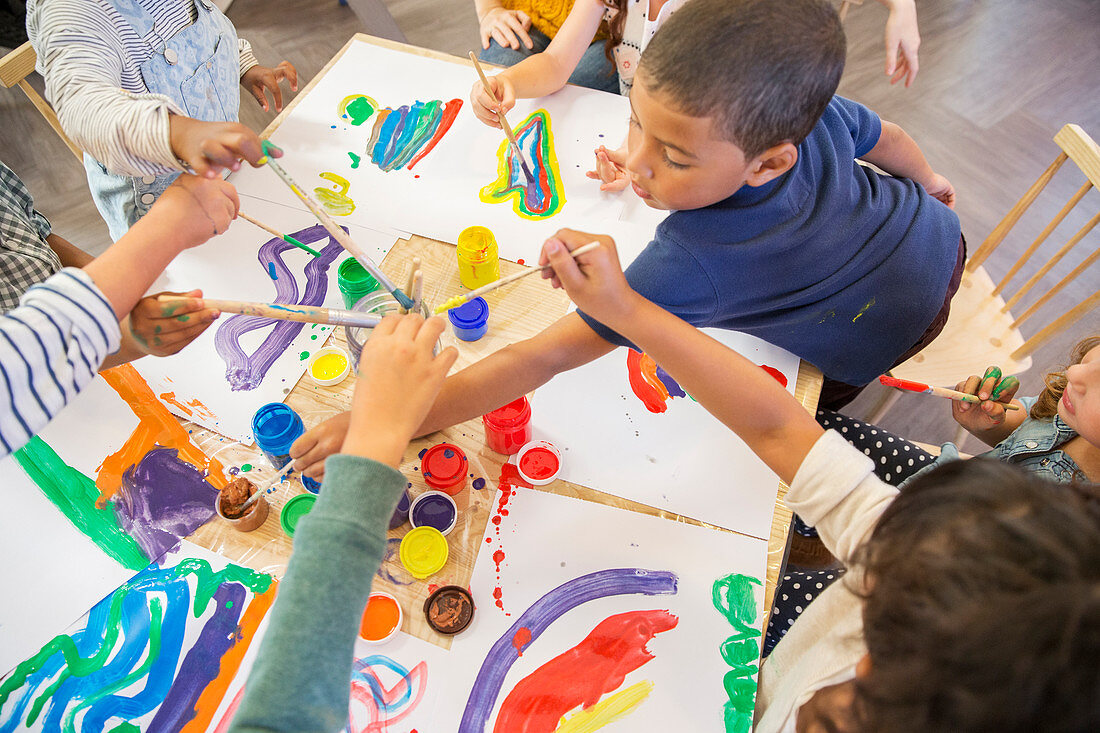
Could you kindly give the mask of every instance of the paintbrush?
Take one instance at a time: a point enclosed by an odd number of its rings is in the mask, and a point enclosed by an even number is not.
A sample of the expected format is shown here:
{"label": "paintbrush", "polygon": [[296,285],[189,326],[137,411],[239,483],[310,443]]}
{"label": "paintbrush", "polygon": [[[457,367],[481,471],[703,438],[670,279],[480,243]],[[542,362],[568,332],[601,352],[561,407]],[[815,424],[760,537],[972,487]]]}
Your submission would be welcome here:
{"label": "paintbrush", "polygon": [[270,480],[261,488],[258,488],[253,494],[238,510],[242,516],[247,513],[248,509],[262,496],[273,491],[278,483],[293,470],[293,461],[288,461],[288,463]]}
{"label": "paintbrush", "polygon": [[413,284],[411,291],[413,299],[413,305],[412,312],[417,313],[421,311],[423,295],[423,272],[418,267],[414,273]]}
{"label": "paintbrush", "polygon": [[337,240],[375,279],[382,286],[406,309],[412,305],[412,299],[401,291],[379,268],[373,261],[332,218],[317,202],[295,183],[284,168],[268,155],[271,142],[263,140],[263,153],[268,157],[267,164],[306,206],[333,238]]}
{"label": "paintbrush", "polygon": [[[224,312],[263,317],[272,319],[341,326],[372,328],[380,323],[380,317],[355,311],[302,305],[271,303],[259,303],[201,298],[204,306]],[[158,302],[167,305],[177,305],[185,303],[193,299],[185,296],[159,295]]]}
{"label": "paintbrush", "polygon": [[[493,282],[462,295],[453,297],[435,308],[434,313],[438,315],[463,304],[493,290],[532,274],[552,269],[551,265],[547,265],[522,271],[497,280]],[[600,246],[599,241],[593,241],[569,252],[571,256],[575,258]]]}
{"label": "paintbrush", "polygon": [[499,109],[500,101],[490,86],[482,68],[474,52],[470,51],[469,56],[472,61],[486,92],[498,106],[496,113],[498,119],[512,149],[514,155],[519,162],[523,172],[529,182],[534,183],[536,180],[524,157],[513,132],[502,110]]}
{"label": "paintbrush", "polygon": [[[886,386],[913,392],[933,395],[957,401],[979,404],[986,402],[975,395],[947,388],[932,386],[919,382],[895,378],[884,375],[879,377],[880,383]],[[1020,410],[1018,405],[1007,403],[997,403],[1007,410]]]}
{"label": "paintbrush", "polygon": [[[416,299],[413,291],[415,283],[415,274],[420,270],[421,260],[419,257],[413,257],[412,264],[406,283],[406,291],[413,299],[415,304]],[[415,312],[418,308],[414,307],[410,309],[402,308],[401,313]]]}
{"label": "paintbrush", "polygon": [[242,212],[238,212],[238,217],[245,220],[277,237],[282,239],[290,244],[303,250],[315,257],[320,256],[320,252],[308,246],[291,236],[284,234],[265,224],[247,215]]}

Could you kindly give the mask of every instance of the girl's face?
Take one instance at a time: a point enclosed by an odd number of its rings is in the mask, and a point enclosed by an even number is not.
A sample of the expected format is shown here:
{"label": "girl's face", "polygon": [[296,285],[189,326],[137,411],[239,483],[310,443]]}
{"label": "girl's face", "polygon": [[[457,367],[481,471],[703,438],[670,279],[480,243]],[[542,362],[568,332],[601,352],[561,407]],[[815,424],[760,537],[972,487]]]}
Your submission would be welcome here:
{"label": "girl's face", "polygon": [[1086,353],[1080,363],[1069,367],[1066,371],[1067,384],[1062,397],[1058,404],[1058,414],[1066,424],[1093,446],[1100,448],[1100,345]]}

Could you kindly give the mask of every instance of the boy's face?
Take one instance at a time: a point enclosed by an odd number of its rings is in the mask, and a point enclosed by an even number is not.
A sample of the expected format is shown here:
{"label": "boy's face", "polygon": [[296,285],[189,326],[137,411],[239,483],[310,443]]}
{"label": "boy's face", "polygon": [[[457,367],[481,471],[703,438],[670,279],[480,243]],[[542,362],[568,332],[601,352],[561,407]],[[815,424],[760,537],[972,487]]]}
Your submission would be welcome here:
{"label": "boy's face", "polygon": [[1058,414],[1067,425],[1093,446],[1100,448],[1100,345],[1087,352],[1080,363],[1069,367],[1066,371],[1067,384],[1062,397],[1058,404]]}
{"label": "boy's face", "polygon": [[638,74],[630,97],[631,113],[625,165],[635,192],[649,207],[667,210],[687,210],[701,208],[728,198],[745,184],[757,160],[747,161],[740,147],[717,136],[711,117],[694,117],[684,114],[663,94],[650,94],[642,73]]}

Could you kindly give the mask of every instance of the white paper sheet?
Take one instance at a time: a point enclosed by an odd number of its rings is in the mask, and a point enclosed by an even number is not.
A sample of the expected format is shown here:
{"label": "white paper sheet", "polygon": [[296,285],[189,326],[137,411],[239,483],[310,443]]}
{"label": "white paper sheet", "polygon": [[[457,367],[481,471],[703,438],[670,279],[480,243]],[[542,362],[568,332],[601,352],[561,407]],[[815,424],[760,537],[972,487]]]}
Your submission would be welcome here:
{"label": "white paper sheet", "polygon": [[[165,358],[143,358],[134,364],[153,390],[172,412],[244,443],[252,443],[251,418],[260,405],[282,401],[304,372],[309,354],[322,347],[332,331],[332,326],[266,321],[262,327],[243,334],[236,340],[245,354],[252,354],[275,329],[298,329],[297,335],[280,351],[256,388],[236,390],[226,379],[227,361],[216,351],[217,334],[234,315],[224,314],[181,353]],[[199,287],[209,298],[272,303],[280,285],[269,276],[267,265],[272,260],[259,261],[258,251],[274,239],[270,234],[239,218],[224,234],[178,256],[158,283],[156,289],[185,292]],[[311,214],[301,209],[274,204],[242,194],[242,212],[288,235],[319,226]],[[337,284],[337,266],[349,256],[327,236],[314,233],[315,242],[304,242],[320,252],[326,247],[339,249],[324,275],[324,307],[344,308]],[[354,240],[379,262],[396,242],[396,236],[341,222],[350,229]],[[305,268],[314,258],[308,253],[285,244],[280,257],[296,280],[299,302],[306,292]]]}
{"label": "white paper sheet", "polygon": [[[722,730],[723,708],[727,701],[722,677],[730,671],[718,648],[735,633],[729,621],[711,604],[714,582],[734,574],[764,578],[767,542],[730,533],[688,525],[528,489],[517,489],[507,502],[499,529],[490,522],[470,585],[478,610],[470,627],[455,639],[451,652],[463,683],[449,704],[456,708],[455,720],[466,713],[462,733],[492,730],[502,705],[520,681],[557,656],[577,646],[599,623],[616,614],[655,610],[657,619],[675,616],[675,627],[657,633],[644,647],[655,657],[635,668],[627,664],[625,679],[607,683],[602,699],[640,683],[653,682],[653,688],[637,708],[600,731]],[[625,593],[626,581],[609,581],[592,601],[576,582],[566,594],[554,589],[583,576],[609,571],[621,575],[629,568],[648,571],[645,582],[656,588],[671,574],[675,584],[675,593]],[[504,639],[503,653],[492,658],[514,660],[503,679],[499,694],[487,694],[492,707],[488,725],[480,725],[468,706],[478,673],[482,686],[493,681],[482,665],[497,639]],[[607,647],[606,654],[615,659],[625,647],[638,646],[631,633],[645,628],[628,624],[617,646]],[[531,607],[545,597],[557,597],[572,609],[530,613]],[[575,675],[584,676],[596,661],[577,653]],[[569,677],[539,691],[551,697],[564,693],[570,682]],[[759,610],[763,597],[762,586],[747,580],[748,594]],[[760,638],[750,630],[748,651],[755,659]],[[757,618],[745,624],[758,632],[762,619]],[[546,629],[527,638],[522,628]],[[751,699],[742,703],[751,719]],[[587,708],[601,698],[598,693],[585,704]],[[498,593],[503,609],[493,605]]]}
{"label": "white paper sheet", "polygon": [[[732,432],[689,397],[672,397],[665,402],[666,412],[652,414],[632,390],[628,375],[628,349],[618,349],[580,368],[560,374],[535,392],[532,402],[534,438],[552,441],[563,453],[562,479],[764,539],[769,537],[779,479]],[[758,364],[777,368],[787,380],[787,390],[793,394],[800,360],[794,355],[746,334],[705,328],[705,332]]]}

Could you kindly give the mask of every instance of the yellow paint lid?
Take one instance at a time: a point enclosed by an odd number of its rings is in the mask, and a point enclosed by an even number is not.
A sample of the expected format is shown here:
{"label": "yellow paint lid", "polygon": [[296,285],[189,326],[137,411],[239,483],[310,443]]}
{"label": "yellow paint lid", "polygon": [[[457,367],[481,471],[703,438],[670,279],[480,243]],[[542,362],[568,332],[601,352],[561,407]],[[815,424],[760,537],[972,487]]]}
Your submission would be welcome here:
{"label": "yellow paint lid", "polygon": [[422,525],[411,530],[402,539],[399,550],[399,556],[403,565],[415,578],[422,579],[428,578],[443,568],[449,558],[449,549],[447,541],[443,534],[436,528]]}

